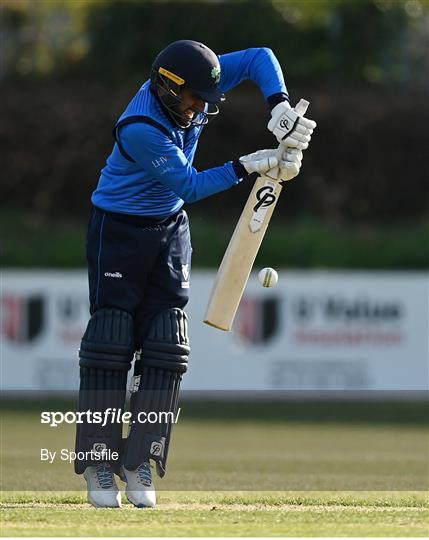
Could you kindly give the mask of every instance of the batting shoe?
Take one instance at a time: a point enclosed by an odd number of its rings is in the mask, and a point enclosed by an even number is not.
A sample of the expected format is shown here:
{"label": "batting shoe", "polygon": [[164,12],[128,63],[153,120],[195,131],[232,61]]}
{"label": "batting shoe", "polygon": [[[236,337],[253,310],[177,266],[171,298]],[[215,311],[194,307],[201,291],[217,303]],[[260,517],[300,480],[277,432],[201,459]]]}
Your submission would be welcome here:
{"label": "batting shoe", "polygon": [[127,483],[125,492],[128,499],[132,504],[139,508],[155,507],[156,503],[156,491],[152,479],[151,470],[149,462],[144,462],[134,471],[129,471],[123,467],[122,472],[122,476],[125,482]]}
{"label": "batting shoe", "polygon": [[86,479],[88,492],[88,500],[94,507],[101,508],[116,508],[121,507],[121,495],[116,483],[113,472],[110,465],[106,463],[102,463],[93,466],[89,466],[85,469],[84,478]]}

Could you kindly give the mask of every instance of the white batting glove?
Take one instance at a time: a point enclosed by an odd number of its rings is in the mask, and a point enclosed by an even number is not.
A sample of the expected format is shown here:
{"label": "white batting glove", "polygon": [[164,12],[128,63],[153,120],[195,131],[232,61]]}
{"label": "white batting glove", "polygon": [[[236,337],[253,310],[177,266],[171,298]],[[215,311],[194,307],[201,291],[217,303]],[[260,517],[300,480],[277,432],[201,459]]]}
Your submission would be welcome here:
{"label": "white batting glove", "polygon": [[278,180],[283,182],[291,180],[299,174],[302,162],[303,155],[302,151],[298,148],[286,148],[282,155],[282,159],[279,165],[279,170],[277,178]]}
{"label": "white batting glove", "polygon": [[278,165],[265,173],[266,176],[278,181],[283,182],[289,181],[298,175],[300,171],[303,155],[302,151],[297,148],[283,148],[280,154],[281,158]]}
{"label": "white batting glove", "polygon": [[240,157],[239,160],[242,164],[246,170],[248,174],[255,172],[264,174],[269,170],[277,167],[279,161],[277,155],[277,149],[264,149],[245,156]]}
{"label": "white batting glove", "polygon": [[316,126],[316,122],[300,116],[292,109],[287,101],[284,101],[275,106],[271,112],[271,118],[267,126],[277,139],[279,143],[289,147],[297,148],[304,151],[308,146],[312,133]]}

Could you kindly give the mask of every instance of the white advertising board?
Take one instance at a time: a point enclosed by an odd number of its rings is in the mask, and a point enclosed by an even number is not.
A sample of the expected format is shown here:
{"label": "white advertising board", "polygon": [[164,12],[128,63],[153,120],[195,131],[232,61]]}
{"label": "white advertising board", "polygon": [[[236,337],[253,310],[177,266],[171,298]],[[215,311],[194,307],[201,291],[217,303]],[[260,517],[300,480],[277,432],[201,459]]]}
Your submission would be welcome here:
{"label": "white advertising board", "polygon": [[[215,272],[195,272],[191,278],[191,299],[187,310],[190,322],[191,352],[189,369],[183,380],[183,388],[189,390],[308,390],[313,391],[336,390],[415,391],[428,390],[429,275],[422,272],[324,272],[316,271],[280,272],[278,285],[272,289],[261,288],[254,274],[250,279],[232,332],[226,333],[204,325],[202,320]],[[77,350],[88,319],[87,280],[86,271],[20,271],[8,270],[1,273],[1,370],[3,390],[75,390],[78,386]]]}

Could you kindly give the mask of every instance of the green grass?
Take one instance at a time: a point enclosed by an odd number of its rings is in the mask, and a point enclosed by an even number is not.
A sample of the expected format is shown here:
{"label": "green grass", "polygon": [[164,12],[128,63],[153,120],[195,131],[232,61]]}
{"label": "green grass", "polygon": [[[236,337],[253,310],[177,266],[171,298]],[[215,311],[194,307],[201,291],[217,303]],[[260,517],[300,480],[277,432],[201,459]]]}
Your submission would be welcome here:
{"label": "green grass", "polygon": [[[256,264],[268,265],[281,268],[315,268],[388,269],[429,269],[429,223],[416,224],[394,224],[369,227],[334,226],[315,219],[302,219],[292,222],[283,222],[275,215],[262,245]],[[3,210],[0,216],[0,240],[2,247],[2,267],[37,267],[64,268],[85,266],[85,238],[86,224],[83,220],[73,222],[58,218],[54,220],[10,210]],[[200,215],[190,210],[192,239],[194,251],[193,267],[217,268],[234,229],[238,215],[220,219]]]}
{"label": "green grass", "polygon": [[234,492],[230,493],[214,492],[166,493],[160,492],[157,509],[139,510],[126,503],[122,509],[95,509],[86,504],[84,494],[56,494],[52,495],[32,493],[20,494],[2,494],[2,536],[8,536],[347,536],[427,536],[429,515],[427,501],[424,495],[419,493],[354,492],[314,492],[302,493],[292,492],[248,493]]}
{"label": "green grass", "polygon": [[[56,410],[41,403],[34,409],[13,410],[11,404],[2,411],[2,491],[2,536],[427,536],[429,519],[427,492],[428,478],[428,446],[427,427],[422,420],[425,404],[389,404],[395,414],[387,415],[388,404],[373,407],[375,422],[371,422],[371,408],[354,405],[337,403],[336,408],[341,414],[328,413],[327,404],[317,410],[316,404],[301,404],[301,420],[298,406],[291,407],[291,419],[275,413],[279,404],[260,405],[269,422],[257,415],[251,420],[252,403],[247,412],[233,404],[183,402],[180,422],[175,428],[167,475],[163,480],[156,479],[159,503],[156,509],[139,510],[124,501],[123,509],[97,510],[87,505],[83,479],[73,474],[72,465],[57,460],[51,465],[40,462],[40,447],[52,449],[73,448],[74,426],[54,428],[40,425],[37,409]],[[218,416],[207,414],[218,406]],[[348,408],[350,421],[345,421]]]}

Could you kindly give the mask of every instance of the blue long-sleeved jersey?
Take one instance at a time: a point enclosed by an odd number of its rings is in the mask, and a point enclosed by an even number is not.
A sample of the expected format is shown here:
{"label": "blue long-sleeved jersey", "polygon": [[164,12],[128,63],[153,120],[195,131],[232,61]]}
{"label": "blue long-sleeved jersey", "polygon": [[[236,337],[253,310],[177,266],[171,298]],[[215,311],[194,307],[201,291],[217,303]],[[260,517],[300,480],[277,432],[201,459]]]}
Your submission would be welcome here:
{"label": "blue long-sleeved jersey", "polygon": [[[198,142],[203,126],[196,126],[183,129],[177,126],[165,112],[155,94],[150,87],[150,81],[146,81],[131,101],[117,123],[116,136],[117,140],[105,166],[102,170],[98,185],[92,196],[92,204],[108,211],[145,216],[164,217],[174,214],[187,202],[194,202],[231,187],[240,181],[239,174],[233,162],[199,172],[192,166]],[[253,48],[219,56],[221,75],[219,87],[224,94],[244,80],[252,80],[258,85],[266,99],[272,104],[288,97],[280,66],[272,51],[266,48]],[[140,117],[146,117],[143,123]]]}

